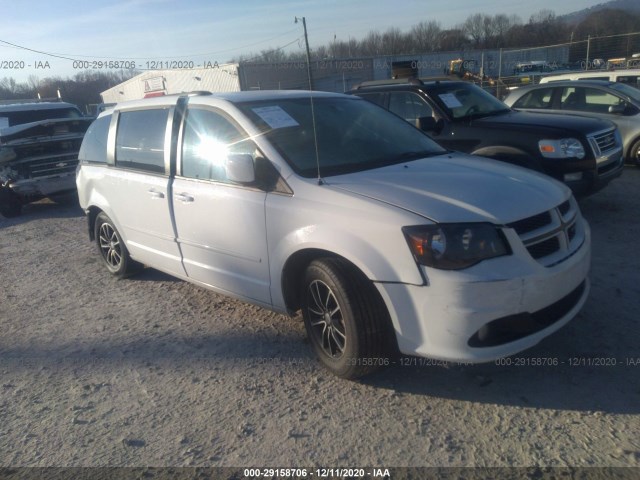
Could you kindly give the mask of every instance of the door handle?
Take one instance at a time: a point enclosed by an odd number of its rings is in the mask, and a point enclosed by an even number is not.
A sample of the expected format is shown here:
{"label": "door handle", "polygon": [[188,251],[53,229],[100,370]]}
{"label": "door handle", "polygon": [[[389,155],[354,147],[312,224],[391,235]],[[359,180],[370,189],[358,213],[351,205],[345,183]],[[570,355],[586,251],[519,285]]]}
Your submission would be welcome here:
{"label": "door handle", "polygon": [[162,199],[165,197],[164,193],[156,190],[152,188],[148,190],[148,193],[150,193],[152,199]]}
{"label": "door handle", "polygon": [[179,193],[181,194],[176,194],[174,195],[175,199],[180,201],[183,203],[190,203],[194,201],[194,197],[188,194],[184,193]]}

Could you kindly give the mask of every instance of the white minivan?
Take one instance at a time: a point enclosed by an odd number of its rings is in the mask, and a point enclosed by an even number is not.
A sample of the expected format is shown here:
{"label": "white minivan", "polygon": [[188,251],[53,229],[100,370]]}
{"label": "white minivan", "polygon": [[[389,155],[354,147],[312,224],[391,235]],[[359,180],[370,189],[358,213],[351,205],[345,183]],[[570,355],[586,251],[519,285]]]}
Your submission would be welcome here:
{"label": "white minivan", "polygon": [[309,340],[321,363],[335,374],[350,379],[392,363],[396,352],[450,361],[482,362],[525,350],[570,321],[585,303],[589,290],[590,232],[568,187],[541,174],[493,160],[447,151],[402,119],[358,97],[316,92],[256,92],[185,94],[119,104],[101,114],[91,126],[82,144],[77,180],[80,202],[87,215],[88,231],[108,271],[123,278],[143,264],[221,293],[283,313],[302,312]]}

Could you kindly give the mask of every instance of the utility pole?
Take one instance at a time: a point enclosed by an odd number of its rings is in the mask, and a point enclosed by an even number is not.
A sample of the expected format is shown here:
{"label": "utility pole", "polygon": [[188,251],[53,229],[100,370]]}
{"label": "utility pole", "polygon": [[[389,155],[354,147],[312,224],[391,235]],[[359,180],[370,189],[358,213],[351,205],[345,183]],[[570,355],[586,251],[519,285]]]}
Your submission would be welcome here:
{"label": "utility pole", "polygon": [[[309,89],[313,91],[313,84],[310,65],[310,52],[307,32],[306,21],[305,17],[301,17],[302,22],[304,31],[305,45],[306,49],[307,69],[308,73]],[[298,23],[299,17],[295,17],[295,23]]]}

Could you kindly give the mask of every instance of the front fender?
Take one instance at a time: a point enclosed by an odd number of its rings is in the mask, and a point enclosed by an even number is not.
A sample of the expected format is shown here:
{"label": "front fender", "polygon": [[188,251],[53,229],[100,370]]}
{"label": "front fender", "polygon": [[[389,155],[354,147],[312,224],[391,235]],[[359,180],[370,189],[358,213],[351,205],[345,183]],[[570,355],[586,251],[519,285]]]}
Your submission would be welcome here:
{"label": "front fender", "polygon": [[305,202],[294,197],[273,197],[268,203],[267,216],[271,285],[274,306],[281,307],[285,305],[282,283],[283,272],[290,258],[302,251],[319,251],[342,257],[360,269],[371,281],[402,283],[424,285],[424,279],[410,251],[402,231],[402,226],[426,223],[426,219],[400,209],[352,197],[350,202],[341,202],[341,207],[325,205],[310,212]]}
{"label": "front fender", "polygon": [[520,166],[539,171],[542,171],[540,161],[533,155],[521,149],[510,146],[502,146],[498,145],[480,148],[472,152],[473,155],[476,155],[495,159]]}

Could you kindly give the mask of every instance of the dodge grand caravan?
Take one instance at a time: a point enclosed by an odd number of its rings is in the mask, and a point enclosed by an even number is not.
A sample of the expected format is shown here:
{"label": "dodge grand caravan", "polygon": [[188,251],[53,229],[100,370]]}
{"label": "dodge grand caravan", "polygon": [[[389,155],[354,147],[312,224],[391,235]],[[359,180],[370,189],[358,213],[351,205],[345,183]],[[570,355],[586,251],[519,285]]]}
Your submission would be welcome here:
{"label": "dodge grand caravan", "polygon": [[82,144],[77,179],[80,202],[88,218],[88,232],[108,272],[123,278],[144,264],[215,291],[283,313],[302,312],[310,344],[323,365],[337,375],[352,379],[389,362],[390,355],[399,352],[444,360],[474,362],[488,361],[526,349],[569,322],[583,306],[589,292],[590,232],[568,187],[546,176],[501,162],[448,152],[423,133],[396,116],[358,97],[337,94],[281,91],[183,95],[122,103],[102,113],[90,128]]}

